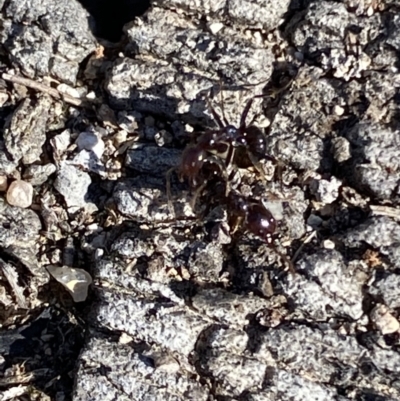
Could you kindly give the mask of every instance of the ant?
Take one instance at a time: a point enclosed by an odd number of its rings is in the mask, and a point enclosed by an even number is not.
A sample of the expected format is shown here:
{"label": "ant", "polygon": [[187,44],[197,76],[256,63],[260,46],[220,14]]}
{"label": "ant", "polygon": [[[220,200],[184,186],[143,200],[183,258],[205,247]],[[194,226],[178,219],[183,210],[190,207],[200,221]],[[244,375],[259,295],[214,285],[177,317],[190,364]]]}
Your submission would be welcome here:
{"label": "ant", "polygon": [[[246,125],[246,119],[253,103],[254,99],[264,97],[267,95],[257,95],[250,98],[247,102],[240,118],[240,124],[238,128],[230,124],[226,118],[222,107],[223,121],[207,99],[208,106],[219,128],[220,129],[212,130],[206,132],[200,136],[196,144],[188,147],[183,151],[181,162],[178,168],[178,175],[181,180],[185,178],[189,181],[189,185],[193,188],[197,188],[194,198],[192,200],[191,205],[193,208],[197,197],[208,181],[208,177],[203,172],[204,166],[208,163],[216,166],[217,170],[214,169],[214,174],[220,173],[228,184],[231,171],[237,148],[244,149],[252,165],[262,174],[262,172],[258,167],[259,159],[264,158],[276,162],[278,161],[272,156],[266,154],[266,142],[264,134],[256,126],[252,125],[253,121],[248,125]],[[170,174],[176,169],[174,168],[167,172],[167,195],[169,200],[171,198],[170,181]],[[172,212],[172,206],[169,201],[169,207]]]}
{"label": "ant", "polygon": [[[244,151],[253,166],[262,174],[258,167],[259,160],[262,158],[277,162],[274,157],[266,154],[266,138],[260,129],[253,125],[254,118],[248,126],[246,122],[248,114],[255,99],[267,96],[265,95],[255,95],[248,100],[241,115],[239,127],[232,126],[226,119],[222,106],[222,120],[208,100],[208,106],[219,128],[205,132],[198,138],[197,143],[188,147],[184,150],[180,164],[177,169],[178,175],[181,180],[186,178],[190,186],[195,189],[191,204],[193,210],[197,198],[206,185],[212,178],[222,176],[226,186],[225,193],[226,206],[230,212],[230,221],[234,222],[235,228],[240,224],[248,231],[272,246],[272,236],[276,230],[276,221],[272,214],[262,203],[249,199],[230,189],[231,175],[238,166],[239,160],[235,159],[235,155],[238,149]],[[167,172],[167,192],[169,208],[174,215],[171,202],[170,175],[177,168],[173,168]],[[292,264],[287,257],[274,249],[284,261],[288,262],[290,272],[294,271]]]}

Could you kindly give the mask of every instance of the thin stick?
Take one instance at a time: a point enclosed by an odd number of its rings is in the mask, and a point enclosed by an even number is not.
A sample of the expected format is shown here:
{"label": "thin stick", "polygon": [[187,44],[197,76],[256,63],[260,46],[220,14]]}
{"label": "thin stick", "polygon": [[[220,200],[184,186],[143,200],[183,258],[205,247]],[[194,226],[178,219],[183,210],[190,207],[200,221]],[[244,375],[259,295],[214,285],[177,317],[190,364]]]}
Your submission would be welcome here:
{"label": "thin stick", "polygon": [[303,249],[305,245],[306,244],[310,242],[317,234],[317,231],[315,230],[305,238],[299,247],[296,251],[291,260],[292,260],[292,263],[294,263]]}
{"label": "thin stick", "polygon": [[33,80],[21,76],[6,74],[8,73],[3,73],[1,77],[5,80],[13,83],[22,85],[41,92],[46,93],[55,98],[60,99],[68,103],[78,107],[84,105],[84,101],[78,98],[75,98],[69,95],[62,93],[56,89]]}

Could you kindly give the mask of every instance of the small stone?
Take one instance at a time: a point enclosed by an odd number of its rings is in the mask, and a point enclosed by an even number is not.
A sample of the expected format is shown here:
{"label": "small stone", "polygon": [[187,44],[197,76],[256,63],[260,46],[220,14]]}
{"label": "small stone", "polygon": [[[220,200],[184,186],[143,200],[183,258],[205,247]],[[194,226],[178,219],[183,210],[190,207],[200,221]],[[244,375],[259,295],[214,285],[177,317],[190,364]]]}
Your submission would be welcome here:
{"label": "small stone", "polygon": [[70,86],[63,83],[57,86],[57,89],[60,93],[65,94],[78,99],[80,98],[80,93],[74,88]]}
{"label": "small stone", "polygon": [[314,215],[316,214],[311,213],[307,220],[307,225],[308,225],[314,229],[320,227],[323,222],[323,220],[320,216]]}
{"label": "small stone", "polygon": [[8,177],[4,175],[0,175],[0,191],[6,191],[8,186],[7,178]]}
{"label": "small stone", "polygon": [[34,186],[42,185],[43,183],[47,181],[48,177],[56,171],[56,167],[53,163],[49,163],[44,165],[30,165],[25,171],[23,175],[24,179]]}
{"label": "small stone", "polygon": [[7,93],[5,92],[0,92],[0,107],[1,107],[8,101],[9,97]]}
{"label": "small stone", "polygon": [[54,186],[64,197],[66,203],[69,208],[73,207],[78,208],[85,207],[87,204],[85,197],[87,196],[88,189],[91,183],[91,178],[88,174],[71,165],[63,164],[58,173]]}
{"label": "small stone", "polygon": [[57,135],[51,139],[50,138],[50,142],[55,152],[59,155],[63,154],[67,149],[71,142],[71,134],[69,130],[68,129]]}
{"label": "small stone", "polygon": [[400,328],[400,324],[398,320],[389,312],[389,308],[383,304],[379,304],[370,312],[370,318],[377,328],[383,335],[390,334],[397,332]]}
{"label": "small stone", "polygon": [[216,34],[223,28],[224,24],[220,23],[221,22],[217,22],[209,25],[209,30],[210,28],[211,33],[215,35]]}
{"label": "small stone", "polygon": [[78,146],[79,150],[86,150],[95,154],[97,158],[101,158],[104,152],[105,145],[98,133],[92,132],[81,132],[77,138],[76,143]]}
{"label": "small stone", "polygon": [[27,208],[32,205],[33,193],[33,188],[31,184],[21,180],[17,180],[12,183],[9,187],[7,193],[7,201],[10,205],[19,207],[23,208]]}
{"label": "small stone", "polygon": [[323,243],[323,247],[330,250],[335,249],[335,243],[333,241],[329,240],[325,240]]}
{"label": "small stone", "polygon": [[345,111],[344,108],[338,105],[336,105],[333,110],[336,115],[341,116],[343,115]]}
{"label": "small stone", "polygon": [[318,201],[326,204],[330,204],[336,200],[339,195],[339,189],[343,182],[332,176],[330,180],[320,179],[322,180],[315,180],[311,183],[310,188],[312,192],[316,195]]}
{"label": "small stone", "polygon": [[86,300],[88,292],[89,287],[92,282],[92,278],[89,273],[82,269],[77,269],[66,266],[60,267],[52,266],[48,266],[47,269],[52,276],[60,283],[62,284],[71,295],[75,303],[76,302],[82,302]]}
{"label": "small stone", "polygon": [[351,158],[351,149],[350,142],[345,138],[341,137],[337,137],[332,140],[332,142],[333,154],[336,161],[340,163],[345,161]]}

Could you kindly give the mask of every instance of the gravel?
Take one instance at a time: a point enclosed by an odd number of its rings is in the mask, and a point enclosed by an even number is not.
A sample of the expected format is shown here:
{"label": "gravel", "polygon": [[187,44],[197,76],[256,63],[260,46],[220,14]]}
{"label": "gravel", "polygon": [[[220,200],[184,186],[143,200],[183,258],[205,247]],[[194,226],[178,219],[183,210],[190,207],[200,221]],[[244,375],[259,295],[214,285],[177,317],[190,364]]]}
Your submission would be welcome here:
{"label": "gravel", "polygon": [[[0,1],[2,54],[0,90],[1,111],[0,166],[0,348],[1,400],[174,400],[329,401],[400,400],[399,310],[400,264],[398,58],[400,47],[400,9],[397,1],[319,2],[201,0],[154,2],[147,12],[124,26],[125,40],[113,45],[92,37],[87,13],[77,1]],[[183,150],[209,129],[218,129],[215,114],[237,127],[250,98],[259,94],[249,108],[246,123],[259,127],[266,136],[268,159],[257,162],[238,147],[234,160],[229,188],[219,172],[200,189],[191,188],[178,171]],[[234,192],[270,209],[278,222],[271,247],[251,233],[226,196]],[[14,196],[24,184],[23,196]]]}

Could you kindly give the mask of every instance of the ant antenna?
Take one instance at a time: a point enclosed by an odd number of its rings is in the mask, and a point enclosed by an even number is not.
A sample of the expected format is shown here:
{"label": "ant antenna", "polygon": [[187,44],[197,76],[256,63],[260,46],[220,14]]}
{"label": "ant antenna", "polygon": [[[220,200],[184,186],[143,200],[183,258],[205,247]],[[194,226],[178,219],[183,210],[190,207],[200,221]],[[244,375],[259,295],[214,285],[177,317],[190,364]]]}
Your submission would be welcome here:
{"label": "ant antenna", "polygon": [[207,98],[206,97],[206,101],[208,109],[211,111],[213,117],[220,129],[226,128],[222,121],[220,117],[212,105],[209,99]]}
{"label": "ant antenna", "polygon": [[223,87],[222,81],[221,78],[219,82],[220,92],[221,109],[223,120],[226,126],[230,125],[229,124],[229,122],[227,120],[225,115],[224,104]]}
{"label": "ant antenna", "polygon": [[174,208],[172,202],[171,182],[171,177],[172,173],[176,170],[176,167],[173,167],[169,169],[166,174],[166,191],[167,197],[168,209],[170,213],[173,217],[175,217],[175,213]]}

